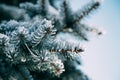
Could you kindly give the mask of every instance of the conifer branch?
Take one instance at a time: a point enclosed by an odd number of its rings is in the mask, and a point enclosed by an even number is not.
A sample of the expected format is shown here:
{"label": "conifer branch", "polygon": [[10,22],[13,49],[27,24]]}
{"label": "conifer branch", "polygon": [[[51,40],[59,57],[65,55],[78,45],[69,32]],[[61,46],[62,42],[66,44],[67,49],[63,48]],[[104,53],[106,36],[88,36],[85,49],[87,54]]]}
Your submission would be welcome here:
{"label": "conifer branch", "polygon": [[31,74],[30,75],[30,71],[24,66],[18,65],[18,68],[21,74],[25,79],[26,80],[34,80]]}
{"label": "conifer branch", "polygon": [[[63,18],[63,23],[67,24],[70,23],[72,14],[71,6],[70,8],[68,0],[63,0],[61,6],[61,13],[60,14]],[[68,25],[64,25],[62,26],[66,26]]]}
{"label": "conifer branch", "polygon": [[16,29],[18,25],[18,22],[14,20],[10,20],[9,22],[2,22],[0,25],[0,33],[7,34],[5,35],[10,35],[10,33]]}
{"label": "conifer branch", "polygon": [[72,28],[74,31],[75,32],[84,40],[88,41],[89,40],[88,37],[88,33],[91,33],[89,32],[94,33],[98,35],[102,35],[103,33],[104,32],[90,25],[79,23],[75,23],[77,24],[72,27]]}
{"label": "conifer branch", "polygon": [[38,28],[33,34],[31,38],[33,40],[31,40],[33,45],[35,46],[39,44],[43,38],[44,38],[48,35],[51,34],[49,35],[54,35],[55,34],[55,30],[51,30],[53,29],[53,24],[52,26],[51,21],[47,21],[45,18],[40,24],[38,27]]}
{"label": "conifer branch", "polygon": [[72,59],[76,56],[74,55],[79,55],[79,53],[84,52],[84,50],[79,43],[75,44],[77,43],[68,42],[70,41],[66,41],[54,40],[56,41],[52,41],[54,42],[50,44],[51,48],[50,46],[49,51],[52,53],[56,53],[60,54],[63,61],[65,60],[63,59],[67,60],[65,59]]}
{"label": "conifer branch", "polygon": [[[0,74],[3,79],[4,80],[8,80],[10,76],[10,75],[11,70],[10,72],[11,68],[8,64],[9,63],[7,63],[3,60],[0,59]],[[6,66],[7,66],[7,67],[6,68]]]}
{"label": "conifer branch", "polygon": [[41,15],[46,16],[48,14],[48,10],[49,6],[48,7],[49,3],[49,0],[39,0],[38,3],[39,5],[40,3],[40,7]]}
{"label": "conifer branch", "polygon": [[[68,0],[63,0],[60,2],[59,9],[56,5],[58,0],[37,0],[36,4],[30,2],[35,2],[35,1],[20,3],[20,6],[23,9],[20,9],[16,6],[9,6],[4,4],[0,4],[0,9],[1,9],[0,13],[4,14],[6,16],[1,16],[3,19],[11,21],[6,21],[0,20],[0,73],[0,79],[7,80],[60,80],[89,80],[89,78],[84,74],[80,68],[81,64],[81,52],[84,52],[84,50],[81,46],[82,41],[80,40],[89,41],[88,34],[92,32],[97,34],[98,35],[104,34],[100,31],[98,29],[82,23],[81,20],[99,7],[101,2],[98,0],[93,1],[89,3],[83,8],[75,12],[72,10]],[[17,20],[21,20],[22,21],[17,21]],[[18,1],[16,4],[20,2]],[[11,19],[15,19],[14,20],[10,20]]]}
{"label": "conifer branch", "polygon": [[73,24],[80,21],[87,16],[92,12],[97,9],[98,9],[101,3],[100,1],[93,1],[91,2],[86,5],[81,9],[76,12],[73,17],[74,17],[73,22]]}
{"label": "conifer branch", "polygon": [[29,20],[29,16],[27,15],[23,9],[19,9],[18,7],[5,5],[6,4],[0,4],[0,11],[1,9],[0,13],[2,16],[0,18],[2,18],[8,20],[12,19],[19,20]]}
{"label": "conifer branch", "polygon": [[24,3],[22,3],[20,4],[20,8],[22,8],[26,10],[27,12],[31,17],[35,15],[40,13],[40,6],[39,5],[28,2]]}

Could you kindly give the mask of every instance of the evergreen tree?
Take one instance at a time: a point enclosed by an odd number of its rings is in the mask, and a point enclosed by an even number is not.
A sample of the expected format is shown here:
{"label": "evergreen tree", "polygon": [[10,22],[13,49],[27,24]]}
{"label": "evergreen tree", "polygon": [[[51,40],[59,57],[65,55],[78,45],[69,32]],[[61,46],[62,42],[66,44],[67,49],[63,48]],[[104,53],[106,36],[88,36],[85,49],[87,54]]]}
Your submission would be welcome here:
{"label": "evergreen tree", "polygon": [[[78,67],[81,66],[81,53],[84,52],[84,48],[81,45],[83,40],[84,41],[89,41],[89,34],[92,33],[99,35],[103,34],[102,31],[89,25],[83,23],[82,20],[94,11],[100,7],[101,1],[97,0],[94,0],[89,3],[79,10],[75,12],[72,9],[68,0],[38,0],[37,0],[35,4],[35,0],[29,0],[32,2],[27,2],[21,0],[12,0],[11,2],[7,1],[1,1],[0,4],[0,10],[1,8],[0,14],[2,15],[0,18],[0,72],[0,79],[5,80],[89,80],[88,76]],[[57,6],[58,1],[59,1],[59,6]]]}

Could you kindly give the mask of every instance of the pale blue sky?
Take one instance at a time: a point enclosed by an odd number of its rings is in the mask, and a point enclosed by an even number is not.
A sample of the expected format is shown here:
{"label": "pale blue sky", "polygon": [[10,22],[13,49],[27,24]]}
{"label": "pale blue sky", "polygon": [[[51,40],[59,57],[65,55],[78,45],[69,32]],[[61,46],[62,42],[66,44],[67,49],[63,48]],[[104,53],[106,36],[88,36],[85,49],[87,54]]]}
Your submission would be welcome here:
{"label": "pale blue sky", "polygon": [[[107,32],[106,35],[101,36],[98,40],[98,38],[92,38],[90,42],[86,43],[88,44],[87,46],[86,53],[82,55],[83,61],[83,66],[85,70],[92,79],[93,80],[120,80],[120,0],[104,0],[104,1],[101,6],[99,10],[92,14],[91,15],[91,16],[84,20],[85,22],[94,24],[100,26],[102,26],[105,30]],[[90,1],[91,0],[72,0],[72,7],[76,10],[84,4]]]}

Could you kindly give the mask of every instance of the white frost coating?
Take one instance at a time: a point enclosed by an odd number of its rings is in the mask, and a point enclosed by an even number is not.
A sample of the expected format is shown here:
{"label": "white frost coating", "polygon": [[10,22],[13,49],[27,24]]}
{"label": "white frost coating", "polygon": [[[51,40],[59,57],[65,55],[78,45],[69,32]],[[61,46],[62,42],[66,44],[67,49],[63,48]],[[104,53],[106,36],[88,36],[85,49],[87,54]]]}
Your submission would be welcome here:
{"label": "white frost coating", "polygon": [[51,21],[49,20],[44,19],[41,23],[41,27],[43,24],[45,28],[53,28],[55,26],[53,26]]}
{"label": "white frost coating", "polygon": [[0,33],[0,45],[5,45],[9,44],[9,40],[10,40],[8,36],[5,35]]}
{"label": "white frost coating", "polygon": [[18,29],[18,33],[23,34],[24,34],[28,33],[27,29],[23,27],[19,27]]}

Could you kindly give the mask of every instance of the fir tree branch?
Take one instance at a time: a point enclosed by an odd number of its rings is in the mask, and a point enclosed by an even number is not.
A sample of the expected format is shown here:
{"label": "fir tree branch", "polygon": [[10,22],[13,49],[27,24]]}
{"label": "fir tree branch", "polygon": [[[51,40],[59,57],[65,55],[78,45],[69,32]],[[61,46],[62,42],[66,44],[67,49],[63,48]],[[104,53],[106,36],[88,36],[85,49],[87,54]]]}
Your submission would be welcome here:
{"label": "fir tree branch", "polygon": [[31,74],[30,73],[30,72],[26,67],[22,65],[19,65],[17,66],[21,74],[25,79],[26,80],[34,80]]}
{"label": "fir tree branch", "polygon": [[99,5],[100,7],[101,2],[99,0],[95,1],[95,0],[91,2],[86,5],[81,9],[76,12],[73,17],[74,17],[73,20],[72,24],[73,22],[73,24],[80,21],[87,16],[92,12],[97,9],[98,9]]}
{"label": "fir tree branch", "polygon": [[63,41],[59,40],[55,40],[50,44],[49,48],[48,48],[51,53],[57,53],[60,57],[62,61],[63,59],[63,61],[67,59],[67,60],[71,60],[77,55],[79,55],[79,53],[84,51],[84,50],[79,43],[73,43],[68,41],[62,40]]}
{"label": "fir tree branch", "polygon": [[55,30],[51,30],[53,29],[53,24],[52,26],[51,21],[47,21],[45,18],[40,24],[38,27],[38,28],[33,34],[31,38],[32,40],[31,39],[33,46],[34,46],[38,45],[41,41],[43,39],[48,35],[51,34],[49,35],[54,35],[55,34]]}
{"label": "fir tree branch", "polygon": [[[1,77],[6,80],[59,80],[88,80],[88,77],[83,73],[79,67],[81,65],[80,54],[80,53],[84,51],[84,50],[81,46],[81,40],[78,40],[78,37],[81,37],[83,41],[84,40],[89,40],[88,37],[88,33],[93,32],[101,36],[102,32],[97,29],[85,24],[81,23],[80,21],[85,17],[89,15],[90,13],[98,8],[100,4],[100,1],[96,0],[90,3],[85,7],[74,13],[71,8],[69,4],[68,0],[62,0],[61,3],[61,8],[55,9],[57,8],[53,5],[58,1],[52,0],[38,0],[36,4],[30,3],[28,2],[20,4],[21,9],[17,8],[17,7],[1,4],[0,7],[1,10],[0,13],[7,15],[8,13],[8,16],[4,16],[8,19],[24,20],[19,22],[18,22],[14,20],[9,21],[5,21],[0,24],[0,77]],[[53,22],[54,26],[52,24]],[[49,77],[46,76],[49,75]],[[47,21],[50,20],[52,21]],[[65,34],[67,33],[68,35]]]}
{"label": "fir tree branch", "polygon": [[7,57],[8,49],[9,41],[10,41],[9,37],[5,35],[0,33],[0,59],[5,59]]}
{"label": "fir tree branch", "polygon": [[8,80],[10,76],[11,72],[11,68],[10,64],[8,64],[5,60],[1,60],[0,58],[0,74],[3,80]]}
{"label": "fir tree branch", "polygon": [[5,19],[8,20],[12,19],[19,20],[28,20],[29,18],[29,17],[25,12],[24,10],[17,8],[19,7],[4,5],[6,4],[0,4],[0,11],[1,9],[0,14],[3,16],[0,16],[4,21]]}
{"label": "fir tree branch", "polygon": [[[66,24],[70,23],[72,14],[71,6],[70,8],[68,0],[63,0],[61,6],[61,10],[60,14],[63,18],[63,23]],[[69,26],[67,25],[62,25],[65,26]]]}
{"label": "fir tree branch", "polygon": [[8,36],[5,35],[0,33],[0,48],[2,48],[8,45],[10,40]]}
{"label": "fir tree branch", "polygon": [[27,29],[23,27],[18,27],[18,29],[13,32],[12,35],[10,43],[14,46],[11,46],[15,49],[14,50],[12,53],[13,55],[13,52],[16,52],[16,54],[17,55],[13,56],[13,60],[16,60],[11,62],[15,63],[13,62],[17,63],[16,62],[18,63],[25,62],[26,61],[26,57],[30,55],[30,54],[25,44],[26,43],[29,41],[28,35],[29,36]]}
{"label": "fir tree branch", "polygon": [[49,4],[49,0],[39,0],[38,3],[40,6],[41,15],[46,16],[48,14]]}
{"label": "fir tree branch", "polygon": [[60,52],[64,53],[69,52],[73,52],[77,53],[85,51],[81,48],[80,44],[76,44],[71,42],[65,41],[61,41],[57,40],[55,41],[51,44],[51,48],[50,52]]}
{"label": "fir tree branch", "polygon": [[[32,71],[39,71],[37,72],[44,71],[50,71],[48,72],[54,75],[59,76],[64,70],[64,66],[60,59],[58,59],[57,55],[52,54],[48,51],[47,50],[43,50],[43,51],[38,52],[40,53],[36,52],[40,55],[39,56],[35,58],[28,62],[27,63],[27,67]],[[37,59],[38,58],[40,59]]]}
{"label": "fir tree branch", "polygon": [[17,30],[16,29],[13,33],[12,31],[12,36],[11,43],[13,43],[17,45],[22,44],[25,42],[27,42],[28,38],[28,33],[29,31],[24,27],[18,27]]}
{"label": "fir tree branch", "polygon": [[22,3],[20,4],[20,8],[25,9],[30,16],[33,17],[35,15],[40,13],[40,6],[39,5],[28,2],[24,3]]}
{"label": "fir tree branch", "polygon": [[[64,66],[61,60],[59,59],[58,59],[57,55],[52,54],[48,51],[43,51],[42,54],[42,59],[41,64],[38,65],[41,65],[41,70],[43,71],[48,70],[51,72],[49,73],[54,73],[54,75],[58,76],[62,73],[64,72]],[[49,63],[49,64],[48,65],[48,63]]]}
{"label": "fir tree branch", "polygon": [[89,33],[91,32],[97,34],[98,35],[102,35],[103,33],[104,32],[90,25],[85,24],[81,23],[75,23],[77,24],[72,27],[73,31],[77,33],[82,39],[88,41],[89,40],[88,37],[89,39],[88,34]]}
{"label": "fir tree branch", "polygon": [[10,20],[9,22],[2,22],[0,25],[0,33],[5,34],[10,36],[12,31],[16,30],[16,28],[17,28],[19,23],[18,22],[14,20]]}
{"label": "fir tree branch", "polygon": [[26,10],[31,17],[36,16],[34,15],[39,14],[43,16],[47,16],[49,11],[48,8],[49,10],[49,1],[47,0],[38,0],[36,4],[30,3],[31,2],[22,3],[21,2],[20,7]]}

